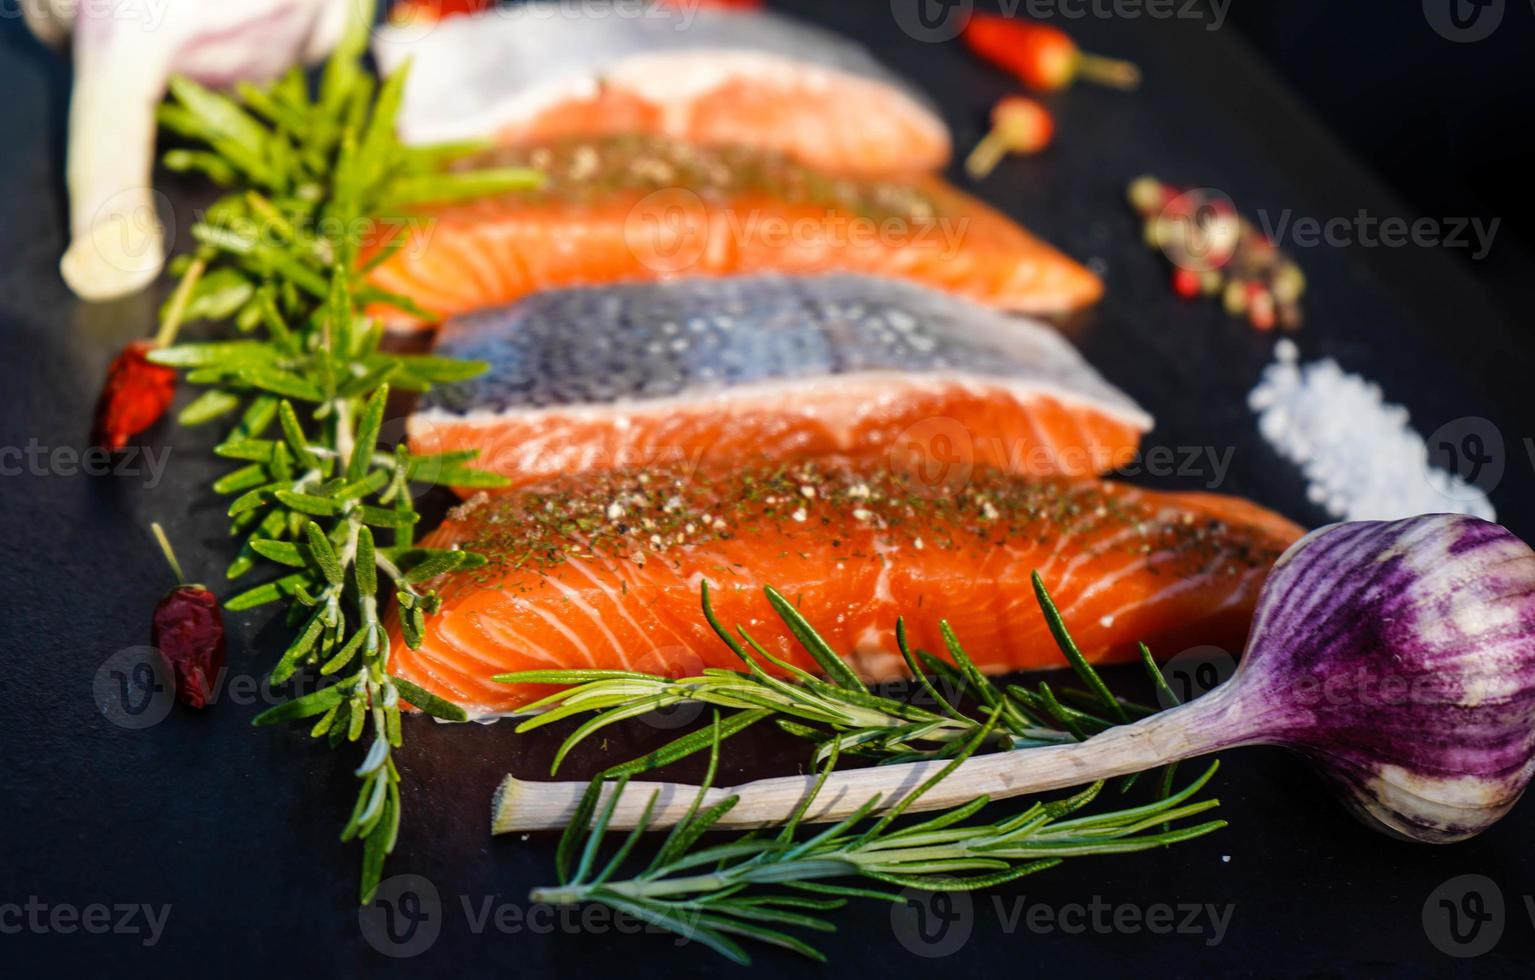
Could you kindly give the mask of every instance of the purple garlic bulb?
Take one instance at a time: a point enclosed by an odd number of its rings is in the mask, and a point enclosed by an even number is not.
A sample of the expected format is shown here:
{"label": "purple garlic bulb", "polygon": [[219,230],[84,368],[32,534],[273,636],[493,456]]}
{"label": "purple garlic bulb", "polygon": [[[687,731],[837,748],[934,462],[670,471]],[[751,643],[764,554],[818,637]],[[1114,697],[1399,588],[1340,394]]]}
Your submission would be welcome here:
{"label": "purple garlic bulb", "polygon": [[1479,834],[1503,816],[1521,796],[1535,771],[1535,552],[1502,526],[1459,515],[1430,515],[1401,521],[1340,524],[1316,530],[1284,554],[1264,587],[1244,660],[1228,686],[1259,725],[1245,740],[1285,744],[1312,759],[1361,818],[1397,835],[1427,842],[1450,842]]}

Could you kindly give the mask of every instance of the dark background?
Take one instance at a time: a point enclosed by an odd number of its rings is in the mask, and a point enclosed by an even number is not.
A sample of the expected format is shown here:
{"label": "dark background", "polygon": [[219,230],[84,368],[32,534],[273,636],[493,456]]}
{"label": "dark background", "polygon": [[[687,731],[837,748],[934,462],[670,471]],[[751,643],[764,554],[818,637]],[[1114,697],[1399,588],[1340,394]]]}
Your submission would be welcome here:
{"label": "dark background", "polygon": [[[144,436],[145,448],[172,452],[166,478],[70,476],[56,468],[0,478],[0,621],[6,628],[0,670],[0,903],[170,905],[165,935],[151,948],[135,935],[0,933],[0,973],[176,976],[195,971],[293,977],[381,974],[703,976],[735,971],[707,952],[585,926],[475,932],[460,903],[526,908],[527,888],[552,879],[551,841],[487,838],[485,806],[501,773],[542,776],[552,743],[513,737],[509,726],[447,727],[413,719],[403,753],[407,822],[389,873],[426,875],[441,898],[442,938],[415,959],[387,960],[362,939],[355,902],[357,851],[335,841],[352,794],[351,756],[311,746],[298,731],[250,731],[248,719],[268,701],[235,692],[201,715],[178,709],[149,730],[124,730],[101,712],[92,684],[110,656],[146,641],[148,612],[169,582],[144,530],[151,519],[166,522],[193,576],[215,580],[228,557],[207,434],[165,426]],[[1168,292],[1166,262],[1143,249],[1122,189],[1138,173],[1226,190],[1243,210],[1289,208],[1305,216],[1502,217],[1494,252],[1482,263],[1455,249],[1320,247],[1296,253],[1312,282],[1300,344],[1306,358],[1331,356],[1379,381],[1425,433],[1468,416],[1488,419],[1502,436],[1503,477],[1491,492],[1503,523],[1535,540],[1535,473],[1522,441],[1535,433],[1528,393],[1535,350],[1526,329],[1531,92],[1526,59],[1535,12],[1509,0],[1503,25],[1486,41],[1457,46],[1431,30],[1418,4],[1235,3],[1221,31],[1199,22],[1091,17],[1065,23],[1087,48],[1139,61],[1148,81],[1136,96],[1082,88],[1051,99],[1061,134],[1048,154],[1007,164],[978,192],[1075,256],[1097,262],[1109,283],[1105,303],[1067,326],[1092,361],[1158,416],[1154,445],[1231,447],[1235,459],[1222,491],[1249,496],[1314,525],[1299,475],[1259,440],[1244,397],[1271,354],[1273,338]],[[1479,840],[1440,849],[1389,841],[1352,822],[1302,763],[1276,749],[1231,753],[1214,786],[1231,829],[1164,853],[1085,861],[1024,881],[972,902],[967,940],[937,959],[882,907],[864,903],[838,914],[828,968],[761,950],[760,972],[901,977],[922,974],[1432,976],[1464,972],[1527,976],[1535,939],[1525,897],[1535,893],[1534,811],[1528,803]],[[64,240],[62,141],[68,69],[6,16],[0,37],[0,447],[80,447],[92,399],[111,352],[152,329],[155,295],[95,307],[73,302],[54,271]],[[832,4],[795,0],[777,5],[857,37],[938,101],[963,150],[979,136],[988,106],[1011,86],[954,44],[921,44],[897,29],[884,0]],[[1156,904],[1233,906],[1224,936],[1010,930],[1017,901],[1062,908],[1095,900],[1145,911]],[[1500,896],[1502,935],[1491,952],[1467,961],[1445,955],[1438,898],[1460,896],[1473,874],[1489,909]],[[280,630],[256,616],[231,618],[231,671],[258,678],[280,649]],[[792,769],[803,757],[797,745],[763,738],[737,747],[721,779]],[[193,184],[163,181],[181,222],[204,193]],[[656,734],[639,724],[613,738],[612,754],[655,742]],[[594,747],[575,761],[572,776],[612,758]],[[1199,489],[1199,482],[1171,476],[1156,483]]]}
{"label": "dark background", "polygon": [[1529,62],[1535,37],[1535,5],[1511,0],[1487,10],[1504,9],[1501,26],[1483,41],[1452,44],[1428,27],[1416,0],[1394,4],[1236,1],[1230,7],[1229,22],[1323,123],[1419,214],[1502,219],[1494,249],[1482,262],[1459,253],[1462,264],[1517,323],[1528,319],[1531,295],[1532,228],[1529,208],[1535,166],[1535,77]]}

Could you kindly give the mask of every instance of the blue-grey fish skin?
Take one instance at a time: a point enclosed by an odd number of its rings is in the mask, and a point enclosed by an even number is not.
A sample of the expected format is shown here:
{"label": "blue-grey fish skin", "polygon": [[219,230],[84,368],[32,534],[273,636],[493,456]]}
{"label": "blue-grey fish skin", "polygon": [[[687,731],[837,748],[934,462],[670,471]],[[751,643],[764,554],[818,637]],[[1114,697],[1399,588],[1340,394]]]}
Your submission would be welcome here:
{"label": "blue-grey fish skin", "polygon": [[794,277],[766,275],[622,284],[544,291],[514,304],[457,317],[444,326],[437,353],[487,362],[491,369],[472,381],[436,388],[422,400],[421,412],[454,416],[511,413],[587,406],[634,406],[655,400],[713,396],[746,386],[863,375],[919,379],[975,381],[1087,402],[1147,429],[1151,421],[1131,399],[1102,379],[1063,338],[1047,327],[907,282],[853,275]]}

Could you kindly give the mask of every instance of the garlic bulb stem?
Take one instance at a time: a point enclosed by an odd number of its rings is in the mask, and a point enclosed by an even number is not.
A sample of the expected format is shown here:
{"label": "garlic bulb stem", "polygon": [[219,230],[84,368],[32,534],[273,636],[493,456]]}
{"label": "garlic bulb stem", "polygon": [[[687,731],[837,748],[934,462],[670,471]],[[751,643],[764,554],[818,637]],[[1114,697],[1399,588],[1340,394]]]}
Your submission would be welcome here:
{"label": "garlic bulb stem", "polygon": [[153,280],[164,263],[166,237],[152,185],[157,106],[173,73],[213,87],[272,78],[299,60],[314,60],[333,48],[348,26],[363,27],[372,16],[370,0],[163,0],[154,4],[112,3],[83,4],[66,0],[37,0],[25,6],[26,23],[42,42],[56,47],[72,35],[75,75],[70,111],[67,174],[71,216],[71,242],[60,264],[62,277],[77,295],[91,301],[108,300],[137,291]]}
{"label": "garlic bulb stem", "polygon": [[164,262],[164,232],[156,211],[151,179],[157,107],[168,71],[170,52],[148,31],[131,45],[101,42],[84,34],[76,34],[76,80],[70,109],[67,181],[71,204],[72,240],[60,263],[61,274],[74,293],[90,301],[106,300],[137,291],[154,279]]}
{"label": "garlic bulb stem", "polygon": [[[996,800],[1086,784],[1214,752],[1241,743],[1253,714],[1237,710],[1235,678],[1205,698],[1126,726],[1110,729],[1082,743],[1018,750],[970,758],[918,799],[908,812],[953,808],[984,795]],[[875,812],[890,807],[947,766],[945,759],[833,772],[803,818],[810,823],[833,822],[847,817],[877,795],[881,805]],[[564,829],[589,785],[583,782],[535,782],[506,777],[493,800],[493,833]],[[712,788],[705,794],[704,807],[736,795],[738,803],[715,825],[722,829],[759,828],[783,823],[813,790],[816,774],[762,779],[731,788]],[[631,781],[618,802],[610,827],[633,828],[654,792],[659,794],[648,829],[665,829],[686,818],[699,789],[685,784]],[[604,804],[615,788],[611,783],[604,789]]]}

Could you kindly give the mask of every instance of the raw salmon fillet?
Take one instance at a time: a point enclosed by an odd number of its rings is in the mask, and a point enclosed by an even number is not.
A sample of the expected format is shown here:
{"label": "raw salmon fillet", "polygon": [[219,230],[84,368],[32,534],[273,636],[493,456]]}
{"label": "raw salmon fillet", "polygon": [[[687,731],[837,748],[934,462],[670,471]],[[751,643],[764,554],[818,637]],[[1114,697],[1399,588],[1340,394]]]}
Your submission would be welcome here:
{"label": "raw salmon fillet", "polygon": [[[769,155],[737,148],[706,148],[650,137],[622,136],[492,152],[465,165],[522,166],[540,169],[550,178],[543,189],[415,210],[378,239],[372,252],[394,246],[394,254],[378,257],[371,284],[409,299],[435,318],[508,303],[541,289],[629,281],[768,272],[799,274],[854,272],[913,280],[1013,312],[1059,314],[1096,302],[1102,284],[1091,272],[994,210],[935,178],[860,180],[832,178]],[[422,320],[382,305],[371,310],[394,328],[424,327]]]}
{"label": "raw salmon fillet", "polygon": [[437,353],[491,365],[485,375],[428,394],[407,427],[412,447],[421,454],[479,449],[478,466],[525,484],[564,475],[663,464],[717,472],[758,457],[787,461],[831,457],[872,461],[912,473],[983,464],[1030,475],[1095,475],[1128,464],[1152,420],[1128,397],[1110,385],[1054,330],[926,288],[897,281],[850,275],[793,277],[771,275],[578,288],[538,293],[513,306],[458,317],[444,325]]}
{"label": "raw salmon fillet", "polygon": [[894,645],[895,620],[904,615],[914,647],[942,652],[939,619],[947,620],[978,665],[991,673],[1063,665],[1032,594],[1030,573],[1039,570],[1085,655],[1096,662],[1129,659],[1140,640],[1164,658],[1195,644],[1239,645],[1243,641],[1261,583],[1282,551],[1302,534],[1297,525],[1244,500],[1207,494],[1160,494],[1110,482],[1026,479],[982,469],[938,494],[880,469],[805,466],[788,469],[744,469],[714,480],[661,471],[627,472],[500,497],[478,497],[454,513],[424,544],[475,550],[489,563],[436,580],[443,602],[418,651],[395,639],[391,671],[482,716],[513,711],[551,689],[493,683],[494,673],[549,668],[614,668],[686,677],[706,667],[740,666],[700,615],[700,585],[710,582],[715,612],[727,629],[739,625],[770,650],[809,670],[815,667],[770,609],[761,587],[774,584],[867,679],[895,678],[905,666]]}
{"label": "raw salmon fillet", "polygon": [[401,138],[412,143],[491,138],[514,145],[564,136],[643,132],[705,144],[738,144],[781,152],[809,165],[836,172],[870,174],[935,170],[947,164],[952,144],[946,127],[924,98],[874,60],[862,47],[835,34],[770,13],[663,8],[648,2],[642,16],[581,12],[567,3],[500,7],[434,24],[404,23],[379,31],[373,49],[385,74],[394,72],[408,57],[412,63],[399,119]]}

